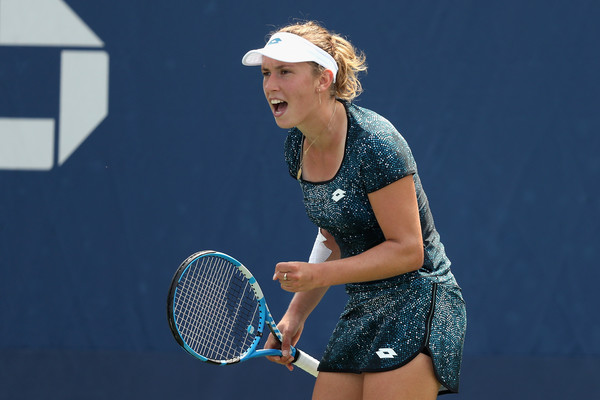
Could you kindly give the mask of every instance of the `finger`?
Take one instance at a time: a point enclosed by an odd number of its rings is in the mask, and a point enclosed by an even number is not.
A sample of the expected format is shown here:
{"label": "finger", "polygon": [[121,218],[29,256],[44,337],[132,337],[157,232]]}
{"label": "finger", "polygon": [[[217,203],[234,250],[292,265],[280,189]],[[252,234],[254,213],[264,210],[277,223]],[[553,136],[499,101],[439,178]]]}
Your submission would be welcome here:
{"label": "finger", "polygon": [[270,361],[280,364],[285,365],[289,364],[281,358],[283,357],[275,356],[266,356],[266,358]]}
{"label": "finger", "polygon": [[293,371],[294,368],[291,362],[285,361],[280,357],[274,356],[267,356],[266,358],[270,361],[271,361],[284,366],[290,371]]}
{"label": "finger", "polygon": [[269,333],[267,340],[264,346],[265,349],[281,349],[281,342],[271,333]]}
{"label": "finger", "polygon": [[278,271],[273,278],[273,280],[278,280],[282,285],[291,283],[293,276],[291,272],[287,271]]}
{"label": "finger", "polygon": [[[281,347],[281,343],[271,334],[269,334],[267,341],[265,344],[264,348],[267,349],[280,349]],[[281,364],[285,365],[286,363],[282,358],[281,356],[267,356],[266,358],[270,361],[280,364]]]}
{"label": "finger", "polygon": [[284,335],[281,345],[282,355],[282,361],[289,363],[293,361],[293,357],[291,355],[291,340],[289,339],[289,335]]}
{"label": "finger", "polygon": [[285,278],[289,278],[289,272],[291,271],[285,270],[278,264],[276,268],[273,276],[273,280],[277,281],[275,280],[283,281],[288,280]]}
{"label": "finger", "polygon": [[292,283],[288,281],[280,281],[280,285],[281,289],[287,292],[294,293],[297,291]]}

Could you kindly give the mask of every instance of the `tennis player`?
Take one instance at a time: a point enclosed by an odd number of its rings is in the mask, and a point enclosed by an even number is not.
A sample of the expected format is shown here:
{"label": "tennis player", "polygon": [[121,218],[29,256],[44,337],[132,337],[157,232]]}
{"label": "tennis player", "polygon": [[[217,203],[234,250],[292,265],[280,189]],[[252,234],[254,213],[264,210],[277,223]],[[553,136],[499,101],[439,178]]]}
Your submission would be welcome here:
{"label": "tennis player", "polygon": [[[366,69],[365,57],[345,39],[314,22],[288,25],[274,33],[263,48],[249,51],[241,61],[245,65],[262,67],[264,92],[277,126],[289,130],[285,145],[285,156],[290,174],[301,185],[307,214],[319,230],[309,262],[281,262],[276,265],[274,277],[284,290],[295,293],[286,313],[278,325],[283,334],[282,357],[271,357],[272,361],[290,366],[289,346],[299,340],[306,320],[330,286],[344,284],[348,295],[348,301],[323,355],[312,399],[327,400],[378,399],[435,399],[439,393],[457,392],[466,324],[466,313],[461,291],[450,269],[450,264],[435,226],[414,158],[407,143],[390,122],[376,113],[352,103],[362,90],[357,74]],[[265,347],[277,349],[280,345],[271,336]]]}

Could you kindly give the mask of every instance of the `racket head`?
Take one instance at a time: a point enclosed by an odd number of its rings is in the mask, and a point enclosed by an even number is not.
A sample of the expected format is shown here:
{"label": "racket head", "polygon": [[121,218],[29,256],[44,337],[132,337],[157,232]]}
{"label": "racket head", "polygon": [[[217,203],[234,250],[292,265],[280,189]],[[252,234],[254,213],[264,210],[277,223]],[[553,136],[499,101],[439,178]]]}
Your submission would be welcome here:
{"label": "racket head", "polygon": [[178,343],[189,353],[202,361],[219,364],[229,364],[236,363],[250,356],[255,350],[262,336],[267,310],[263,294],[257,282],[248,269],[232,257],[223,253],[208,250],[194,253],[181,263],[172,280],[167,299],[167,317],[172,334]]}

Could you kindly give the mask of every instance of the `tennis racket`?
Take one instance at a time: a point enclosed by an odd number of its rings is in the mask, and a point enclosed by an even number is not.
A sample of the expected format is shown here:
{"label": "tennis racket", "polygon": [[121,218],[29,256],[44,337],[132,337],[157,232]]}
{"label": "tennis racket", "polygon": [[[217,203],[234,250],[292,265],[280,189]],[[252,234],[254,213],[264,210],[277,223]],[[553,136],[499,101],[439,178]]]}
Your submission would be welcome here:
{"label": "tennis racket", "polygon": [[[282,336],[268,308],[261,289],[256,280],[248,269],[237,260],[223,253],[212,251],[201,251],[191,255],[180,265],[172,280],[167,299],[167,316],[171,331],[177,342],[191,355],[205,362],[222,365],[229,365],[262,356],[282,356],[281,350],[273,349],[256,349],[264,333],[265,323],[276,338],[282,341]],[[294,358],[293,364],[316,377],[319,362],[311,356],[292,347],[291,354]]]}

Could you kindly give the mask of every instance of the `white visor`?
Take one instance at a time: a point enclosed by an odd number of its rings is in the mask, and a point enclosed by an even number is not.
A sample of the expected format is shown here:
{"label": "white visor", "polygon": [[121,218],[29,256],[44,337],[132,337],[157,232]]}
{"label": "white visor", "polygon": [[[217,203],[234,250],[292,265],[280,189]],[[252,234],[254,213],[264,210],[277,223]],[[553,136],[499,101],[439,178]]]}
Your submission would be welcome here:
{"label": "white visor", "polygon": [[337,63],[331,55],[309,41],[297,35],[286,32],[278,32],[273,35],[262,49],[257,49],[247,52],[242,59],[242,64],[249,66],[257,66],[261,65],[263,56],[265,56],[279,61],[293,63],[310,61],[315,62],[333,73],[333,82],[335,82],[338,69]]}

